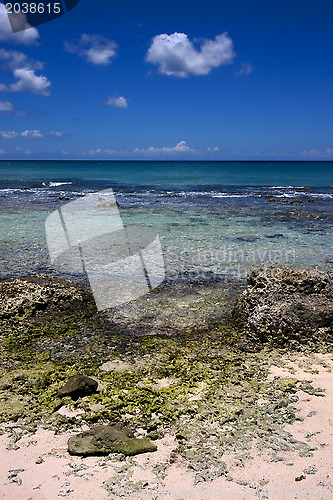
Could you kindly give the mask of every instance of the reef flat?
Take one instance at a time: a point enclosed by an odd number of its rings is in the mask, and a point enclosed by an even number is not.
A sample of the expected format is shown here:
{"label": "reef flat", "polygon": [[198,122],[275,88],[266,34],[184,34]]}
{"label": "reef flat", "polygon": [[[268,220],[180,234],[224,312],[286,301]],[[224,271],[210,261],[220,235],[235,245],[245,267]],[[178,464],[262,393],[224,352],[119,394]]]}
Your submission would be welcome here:
{"label": "reef flat", "polygon": [[[72,431],[74,435],[85,425],[91,428],[116,422],[130,428],[133,436],[158,441],[171,432],[178,443],[173,455],[181,457],[193,472],[197,483],[211,481],[220,476],[232,479],[223,456],[232,450],[237,452],[240,463],[251,459],[252,445],[268,453],[273,461],[278,460],[280,451],[296,451],[300,456],[311,457],[315,450],[308,441],[294,438],[285,430],[286,426],[310,417],[301,416],[296,406],[299,391],[320,398],[326,393],[312,385],[311,378],[314,362],[330,371],[330,366],[314,353],[332,353],[332,276],[328,273],[313,271],[295,271],[285,268],[272,268],[249,273],[247,290],[233,299],[233,308],[226,314],[221,304],[222,315],[198,325],[175,325],[164,332],[162,322],[156,332],[153,317],[138,330],[127,328],[125,318],[119,321],[104,313],[97,313],[88,290],[71,282],[48,276],[2,280],[0,284],[1,305],[0,310],[1,343],[0,366],[0,419],[2,430],[10,433],[12,450],[23,434],[33,434],[39,426],[59,432]],[[87,376],[99,383],[96,391],[74,398],[60,393],[69,378],[78,375]],[[268,378],[271,365],[283,368],[286,362],[295,360],[304,357],[303,369],[309,372],[309,380],[300,380],[290,375]],[[155,316],[159,316],[158,303],[164,305],[163,289],[155,293]],[[175,296],[174,308],[183,301],[183,297]],[[22,429],[18,435],[14,428]]]}

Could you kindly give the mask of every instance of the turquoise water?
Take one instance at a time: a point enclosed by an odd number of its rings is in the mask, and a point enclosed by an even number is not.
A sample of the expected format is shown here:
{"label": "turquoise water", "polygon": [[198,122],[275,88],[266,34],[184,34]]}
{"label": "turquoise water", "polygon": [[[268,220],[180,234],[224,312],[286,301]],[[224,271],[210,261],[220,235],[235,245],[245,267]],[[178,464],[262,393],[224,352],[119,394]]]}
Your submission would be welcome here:
{"label": "turquoise water", "polygon": [[49,260],[44,227],[46,216],[65,203],[91,192],[110,188],[114,189],[124,224],[137,224],[156,228],[161,239],[166,267],[166,280],[172,282],[204,281],[220,283],[226,280],[244,278],[252,266],[283,263],[295,267],[317,267],[321,269],[332,269],[333,263],[332,239],[333,162],[78,162],[13,161],[0,163],[0,277],[54,271]]}
{"label": "turquoise water", "polygon": [[114,185],[134,186],[148,186],[160,189],[185,189],[201,186],[294,186],[333,186],[332,162],[189,162],[121,161],[104,162],[88,161],[16,161],[0,162],[0,180],[21,182],[62,180],[73,181],[109,181]]}

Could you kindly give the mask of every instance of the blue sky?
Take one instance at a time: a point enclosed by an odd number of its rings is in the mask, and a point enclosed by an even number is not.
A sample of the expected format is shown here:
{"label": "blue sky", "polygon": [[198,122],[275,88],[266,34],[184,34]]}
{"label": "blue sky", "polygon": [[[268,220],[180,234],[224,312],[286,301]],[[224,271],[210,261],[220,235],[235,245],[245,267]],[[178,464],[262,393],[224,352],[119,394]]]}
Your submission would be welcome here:
{"label": "blue sky", "polygon": [[154,1],[99,0],[95,1],[82,0],[66,15],[38,27],[12,34],[4,6],[0,2],[0,159],[158,159],[257,160],[333,160],[333,3],[326,0],[261,1],[237,0],[204,1],[171,0],[162,3]]}

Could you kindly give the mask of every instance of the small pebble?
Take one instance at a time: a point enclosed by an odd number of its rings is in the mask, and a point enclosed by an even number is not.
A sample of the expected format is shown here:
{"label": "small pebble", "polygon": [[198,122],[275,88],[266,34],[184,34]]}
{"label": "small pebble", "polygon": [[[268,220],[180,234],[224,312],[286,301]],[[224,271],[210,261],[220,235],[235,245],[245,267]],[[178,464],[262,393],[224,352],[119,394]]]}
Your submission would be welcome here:
{"label": "small pebble", "polygon": [[248,482],[244,480],[238,480],[235,482],[239,485],[243,486],[247,486],[248,484]]}
{"label": "small pebble", "polygon": [[10,481],[10,483],[16,483],[20,486],[22,484],[22,480],[17,476],[13,477]]}
{"label": "small pebble", "polygon": [[59,492],[58,495],[59,496],[63,497],[68,496],[71,492],[75,491],[74,490],[67,488],[69,489],[64,489]]}
{"label": "small pebble", "polygon": [[279,462],[284,460],[283,457],[281,457],[276,455],[274,456],[270,459],[270,462],[274,463]]}
{"label": "small pebble", "polygon": [[10,479],[18,475],[19,473],[24,472],[24,469],[13,469],[15,470],[10,470],[9,469],[7,478]]}
{"label": "small pebble", "polygon": [[315,466],[310,466],[302,471],[306,474],[314,474],[318,471],[317,470]]}
{"label": "small pebble", "polygon": [[15,451],[21,448],[15,443],[9,443],[6,448],[9,451]]}

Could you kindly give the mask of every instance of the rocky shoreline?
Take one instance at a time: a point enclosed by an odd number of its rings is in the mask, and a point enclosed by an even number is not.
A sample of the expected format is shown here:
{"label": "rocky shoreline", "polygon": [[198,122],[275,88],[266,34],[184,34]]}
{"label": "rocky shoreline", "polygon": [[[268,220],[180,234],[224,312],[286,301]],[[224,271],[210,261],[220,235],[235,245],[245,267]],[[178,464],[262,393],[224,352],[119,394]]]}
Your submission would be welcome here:
{"label": "rocky shoreline", "polygon": [[[211,320],[198,325],[185,324],[163,330],[163,322],[156,328],[153,321],[145,321],[139,331],[130,328],[132,317],[127,330],[124,314],[120,319],[96,312],[92,298],[87,290],[66,280],[45,276],[0,281],[0,347],[0,420],[2,432],[9,435],[9,449],[15,450],[23,436],[33,436],[39,428],[59,433],[70,433],[68,440],[69,452],[73,451],[73,442],[78,455],[104,455],[123,462],[126,455],[134,455],[134,450],[151,456],[167,436],[173,435],[175,444],[170,462],[182,459],[194,476],[195,484],[208,483],[220,478],[233,481],[225,456],[236,451],[239,462],[251,461],[253,443],[273,461],[279,461],[280,451],[296,452],[300,457],[311,457],[316,451],[308,440],[295,439],[285,428],[311,418],[301,416],[296,404],[300,393],[320,399],[326,394],[310,381],[314,363],[328,371],[332,342],[333,310],[333,279],[331,274],[317,271],[270,268],[249,273],[247,289],[235,299],[232,314],[226,315],[221,303],[221,317],[213,315]],[[284,369],[287,357],[289,361],[303,359],[303,367],[310,377],[300,380],[293,376],[269,378],[271,365]],[[126,466],[122,476],[132,495],[150,491],[149,486],[125,480]],[[103,487],[112,495],[119,495],[120,478],[113,484],[107,481]],[[94,449],[83,453],[76,439],[80,434]],[[157,290],[154,300],[166,301],[162,291]],[[74,379],[79,384],[73,392],[66,390]],[[161,468],[158,480],[163,483],[165,469]]]}

